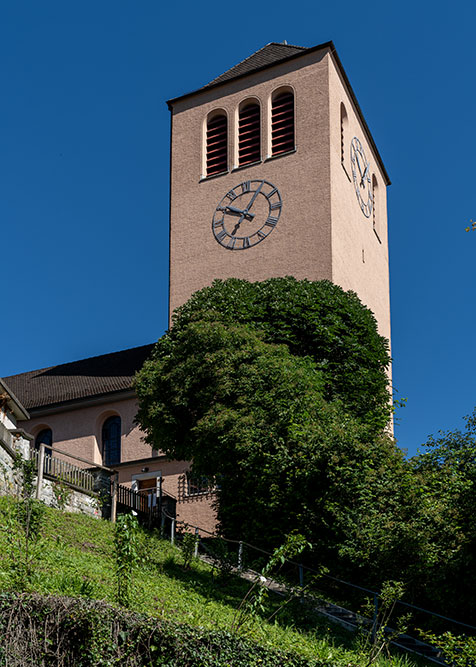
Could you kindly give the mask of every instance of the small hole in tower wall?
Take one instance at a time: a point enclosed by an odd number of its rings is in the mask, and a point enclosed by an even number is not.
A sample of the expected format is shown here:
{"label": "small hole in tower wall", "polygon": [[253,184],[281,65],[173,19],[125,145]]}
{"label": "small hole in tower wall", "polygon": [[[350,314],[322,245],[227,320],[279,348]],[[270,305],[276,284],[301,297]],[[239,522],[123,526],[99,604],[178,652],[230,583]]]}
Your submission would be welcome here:
{"label": "small hole in tower wall", "polygon": [[363,248],[362,251],[362,262],[365,263],[365,252]]}

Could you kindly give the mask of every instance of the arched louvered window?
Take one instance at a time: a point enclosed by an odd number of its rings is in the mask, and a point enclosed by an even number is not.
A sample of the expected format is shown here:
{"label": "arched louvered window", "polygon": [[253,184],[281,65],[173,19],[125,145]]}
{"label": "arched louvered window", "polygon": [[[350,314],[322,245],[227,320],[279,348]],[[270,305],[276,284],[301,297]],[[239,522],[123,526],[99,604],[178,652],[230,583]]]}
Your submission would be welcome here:
{"label": "arched louvered window", "polygon": [[207,121],[206,138],[206,174],[209,176],[227,171],[228,165],[228,124],[226,114],[218,114],[213,116]]}
{"label": "arched louvered window", "polygon": [[341,136],[341,164],[345,167],[345,148],[348,142],[348,123],[349,125],[348,117],[345,106],[342,102],[340,106],[341,116],[341,124],[340,128]]}
{"label": "arched louvered window", "polygon": [[378,197],[378,183],[375,175],[372,175],[372,208],[373,224],[373,228],[378,240],[381,244],[381,232],[379,222]]}
{"label": "arched louvered window", "polygon": [[238,160],[240,166],[259,161],[261,157],[261,137],[260,106],[256,103],[249,103],[244,105],[240,108],[239,115],[238,142]]}
{"label": "arched louvered window", "polygon": [[103,462],[105,466],[112,466],[121,462],[121,420],[119,416],[111,416],[105,420],[102,430],[102,438]]}
{"label": "arched louvered window", "polygon": [[294,149],[295,145],[295,129],[294,106],[294,94],[290,91],[285,91],[277,94],[273,97],[272,102],[271,128],[272,134],[272,155],[277,155]]}

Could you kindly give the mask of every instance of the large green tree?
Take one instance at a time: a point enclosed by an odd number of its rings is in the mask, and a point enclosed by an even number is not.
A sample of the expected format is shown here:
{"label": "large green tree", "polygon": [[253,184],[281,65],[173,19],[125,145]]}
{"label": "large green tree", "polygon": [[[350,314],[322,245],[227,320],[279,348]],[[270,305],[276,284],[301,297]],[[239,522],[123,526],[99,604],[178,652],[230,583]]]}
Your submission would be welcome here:
{"label": "large green tree", "polygon": [[378,335],[374,318],[355,296],[327,282],[315,283],[287,278],[251,284],[240,280],[219,281],[197,293],[176,313],[172,330],[162,338],[135,381],[139,400],[138,420],[149,441],[175,459],[190,459],[197,474],[217,477],[220,484],[218,510],[223,531],[257,542],[279,543],[283,533],[295,528],[312,538],[317,536],[322,557],[335,556],[355,517],[357,499],[365,497],[371,479],[375,479],[384,459],[398,457],[393,443],[381,433],[390,413],[386,369],[389,360],[387,342]]}
{"label": "large green tree", "polygon": [[232,279],[214,282],[212,286],[196,292],[173,316],[173,327],[167,336],[175,340],[190,322],[221,322],[227,326],[245,324],[262,333],[264,342],[286,345],[293,356],[300,357],[310,356],[322,373],[324,398],[329,401],[339,397],[350,413],[376,431],[382,430],[388,423],[391,408],[387,371],[390,361],[388,341],[378,334],[376,321],[371,311],[363,305],[355,293],[345,291],[327,280],[314,282],[286,277],[251,283],[244,280]]}
{"label": "large green tree", "polygon": [[467,619],[473,624],[476,617],[476,522],[475,518],[476,496],[476,409],[465,420],[465,428],[449,431],[430,437],[420,453],[411,460],[415,474],[421,482],[422,494],[422,505],[431,518],[433,552],[435,557],[421,573],[421,586],[426,589],[430,602],[433,606],[446,609],[446,613],[453,614],[456,618]]}
{"label": "large green tree", "polygon": [[378,335],[375,319],[355,296],[326,281],[317,283],[286,278],[254,283],[238,280],[219,281],[197,293],[175,313],[173,327],[159,342],[135,381],[140,406],[137,418],[150,444],[163,450],[170,458],[192,460],[195,473],[218,479],[218,515],[223,533],[270,547],[282,542],[282,535],[296,529],[314,544],[313,562],[319,561],[349,579],[376,588],[386,579],[404,579],[409,600],[461,616],[474,609],[474,556],[476,545],[473,511],[475,501],[476,415],[470,418],[465,433],[453,432],[430,440],[424,454],[408,461],[385,431],[390,413],[387,369],[389,361],[387,341]]}

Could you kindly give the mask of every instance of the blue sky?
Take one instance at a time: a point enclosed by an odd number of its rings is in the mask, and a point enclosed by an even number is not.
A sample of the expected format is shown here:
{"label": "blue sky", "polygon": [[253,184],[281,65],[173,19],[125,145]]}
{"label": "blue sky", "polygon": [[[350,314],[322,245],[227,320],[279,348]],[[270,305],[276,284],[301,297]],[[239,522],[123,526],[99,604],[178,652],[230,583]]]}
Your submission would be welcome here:
{"label": "blue sky", "polygon": [[469,218],[476,218],[475,186],[476,166],[476,48],[473,41],[476,9],[466,2],[434,3],[283,2],[266,0],[248,5],[210,1],[206,3],[110,0],[73,2],[20,0],[0,5],[1,102],[0,107],[0,217],[3,288],[0,371],[2,376],[156,341],[167,325],[169,114],[165,100],[201,86],[272,40],[309,47],[333,39],[393,183],[388,192],[394,380],[398,398],[408,397],[407,407],[399,411],[398,442],[412,454],[430,433],[459,426],[476,403],[476,363],[472,343],[476,314],[473,292],[476,234],[463,232]]}

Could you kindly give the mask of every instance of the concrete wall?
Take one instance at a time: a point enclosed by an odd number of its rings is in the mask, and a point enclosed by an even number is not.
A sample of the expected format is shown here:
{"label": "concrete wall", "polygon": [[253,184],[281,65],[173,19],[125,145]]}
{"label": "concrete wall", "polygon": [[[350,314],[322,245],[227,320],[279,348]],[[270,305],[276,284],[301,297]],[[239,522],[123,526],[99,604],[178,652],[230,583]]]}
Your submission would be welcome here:
{"label": "concrete wall", "polygon": [[[98,499],[94,496],[69,488],[67,493],[69,500],[62,509],[68,512],[77,512],[86,514],[97,518],[101,518],[102,514]],[[56,500],[56,496],[53,490],[55,482],[45,479],[43,481],[41,497],[42,502],[51,507],[59,507]]]}
{"label": "concrete wall", "polygon": [[0,409],[0,494],[14,493],[16,488],[15,475],[13,466],[15,455],[19,454],[25,458],[29,458],[29,439],[27,434],[17,430],[17,421],[15,417],[5,406]]}
{"label": "concrete wall", "polygon": [[12,452],[9,447],[6,447],[2,440],[1,433],[0,436],[0,495],[10,494],[14,492],[13,455],[12,457]]}

